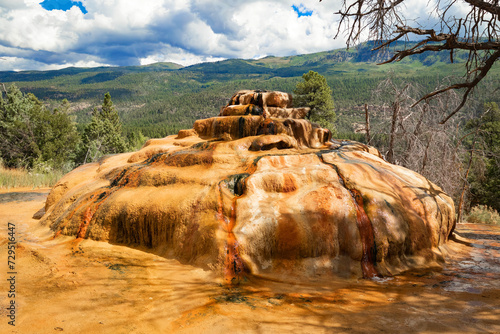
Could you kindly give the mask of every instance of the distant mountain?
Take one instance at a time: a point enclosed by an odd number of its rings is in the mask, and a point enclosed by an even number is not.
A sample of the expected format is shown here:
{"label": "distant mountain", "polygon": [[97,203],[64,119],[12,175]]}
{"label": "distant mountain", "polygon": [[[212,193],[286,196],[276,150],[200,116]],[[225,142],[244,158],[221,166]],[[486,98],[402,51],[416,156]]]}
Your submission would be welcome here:
{"label": "distant mountain", "polygon": [[[345,62],[354,63],[380,63],[389,59],[394,50],[400,49],[404,46],[412,46],[416,42],[395,42],[390,47],[379,51],[371,51],[376,44],[372,41],[364,43],[350,49],[338,49],[330,51],[302,55],[279,57],[270,56],[260,59],[245,60],[241,59],[231,59],[215,62],[206,62],[185,67],[181,65],[169,62],[138,66],[110,67],[79,68],[71,67],[58,70],[42,71],[22,71],[18,72],[10,71],[0,71],[0,82],[6,82],[50,80],[59,76],[75,75],[85,73],[92,73],[93,75],[86,78],[82,83],[111,81],[125,74],[180,70],[202,73],[209,75],[214,74],[268,74],[287,77],[304,74],[304,68],[320,70],[332,65]],[[431,66],[437,64],[450,64],[450,53],[445,51],[435,54],[420,54],[404,60],[406,64],[417,62],[425,66]],[[466,61],[467,53],[459,52],[453,56],[456,63]]]}
{"label": "distant mountain", "polygon": [[[380,63],[390,59],[394,51],[402,49],[404,47],[413,46],[417,42],[395,42],[389,47],[379,51],[371,51],[377,44],[374,42],[367,42],[350,49],[340,49],[329,51],[303,55],[280,57],[269,56],[261,59],[254,60],[232,59],[209,63],[202,63],[182,68],[182,71],[194,71],[206,74],[247,74],[251,73],[256,74],[271,74],[276,76],[287,77],[301,75],[306,70],[325,71],[333,65],[341,63]],[[413,56],[404,60],[403,63],[408,64],[417,63],[424,66],[430,66],[440,64],[448,64],[451,62],[449,52],[443,52],[435,54],[421,54]],[[456,52],[454,55],[454,61],[458,63],[468,60],[466,52]]]}
{"label": "distant mountain", "polygon": [[[417,55],[399,62],[381,66],[375,65],[388,59],[393,51],[403,47],[402,43],[395,43],[389,48],[379,52],[372,51],[375,42],[367,42],[356,47],[295,56],[278,57],[270,56],[260,59],[230,59],[217,62],[203,63],[185,67],[172,63],[158,63],[141,66],[83,68],[67,68],[59,70],[43,71],[0,72],[0,82],[8,85],[13,82],[24,91],[33,93],[51,107],[56,106],[64,97],[70,101],[77,123],[81,125],[89,121],[92,108],[101,104],[105,93],[110,92],[113,101],[123,120],[125,131],[140,131],[147,136],[156,137],[172,134],[183,128],[190,128],[195,119],[214,116],[234,92],[240,89],[267,89],[291,92],[304,73],[313,70],[325,76],[331,88],[337,109],[344,116],[339,118],[339,129],[347,131],[358,112],[351,107],[369,102],[372,97],[372,92],[379,82],[390,75],[398,82],[411,81],[420,85],[427,91],[433,90],[443,78],[453,75],[463,75],[466,55],[459,52],[454,54],[455,63],[451,65],[449,52]],[[500,82],[500,70],[497,65],[489,77]]]}
{"label": "distant mountain", "polygon": [[[49,80],[61,76],[75,75],[85,73],[97,73],[95,81],[99,82],[112,80],[122,75],[129,73],[140,73],[162,71],[177,70],[184,67],[181,65],[169,62],[160,62],[149,65],[137,66],[111,67],[98,67],[84,68],[70,67],[58,70],[40,71],[21,71],[17,72],[13,71],[0,71],[0,82],[28,81]],[[87,81],[92,82],[92,78]]]}

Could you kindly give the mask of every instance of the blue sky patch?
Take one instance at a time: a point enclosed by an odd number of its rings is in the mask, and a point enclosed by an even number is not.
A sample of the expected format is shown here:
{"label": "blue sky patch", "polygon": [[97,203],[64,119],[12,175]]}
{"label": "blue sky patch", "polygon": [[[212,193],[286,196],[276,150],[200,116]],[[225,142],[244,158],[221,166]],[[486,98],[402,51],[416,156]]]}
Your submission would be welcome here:
{"label": "blue sky patch", "polygon": [[43,8],[50,11],[53,10],[61,10],[66,11],[70,9],[74,6],[78,6],[84,15],[88,12],[81,2],[80,1],[62,0],[44,0],[44,1],[40,3],[42,7]]}
{"label": "blue sky patch", "polygon": [[313,10],[310,10],[307,8],[302,4],[298,5],[300,6],[294,5],[292,5],[292,9],[297,13],[298,17],[305,16],[311,16],[313,12]]}

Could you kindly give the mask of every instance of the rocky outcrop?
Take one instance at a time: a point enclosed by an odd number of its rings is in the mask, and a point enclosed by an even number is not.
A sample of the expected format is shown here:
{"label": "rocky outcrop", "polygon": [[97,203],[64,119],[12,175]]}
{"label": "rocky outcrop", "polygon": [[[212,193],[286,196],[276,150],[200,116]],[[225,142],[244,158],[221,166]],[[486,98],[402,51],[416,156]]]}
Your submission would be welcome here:
{"label": "rocky outcrop", "polygon": [[286,108],[272,107],[268,107],[268,112],[270,117],[281,118],[303,119],[305,119],[309,114],[311,110],[309,107],[295,108]]}
{"label": "rocky outcrop", "polygon": [[[332,140],[330,132],[301,119],[267,117],[250,114],[223,116],[196,121],[192,129],[161,139],[150,139],[140,151],[107,157],[96,163],[83,165],[63,177],[49,194],[42,223],[49,225],[57,233],[127,245],[144,246],[164,255],[220,272],[227,282],[234,282],[248,274],[294,273],[300,276],[325,273],[364,277],[391,275],[412,268],[433,265],[440,257],[438,248],[446,242],[454,224],[454,206],[452,200],[438,187],[417,173],[385,161],[376,149],[356,142]],[[285,93],[245,91],[232,96],[230,105],[237,100],[263,109],[278,101],[276,108],[291,108]]]}
{"label": "rocky outcrop", "polygon": [[241,90],[232,96],[227,105],[245,105],[252,104],[262,106],[263,108],[272,107],[278,107],[283,108],[292,107],[292,95],[288,93],[276,91],[256,90]]}

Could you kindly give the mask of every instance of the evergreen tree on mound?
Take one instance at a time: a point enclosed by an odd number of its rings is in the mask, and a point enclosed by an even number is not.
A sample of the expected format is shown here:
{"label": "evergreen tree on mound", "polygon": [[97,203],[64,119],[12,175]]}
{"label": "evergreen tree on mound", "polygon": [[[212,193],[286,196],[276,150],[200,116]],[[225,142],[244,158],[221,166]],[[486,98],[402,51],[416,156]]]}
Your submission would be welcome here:
{"label": "evergreen tree on mound", "polygon": [[122,134],[122,124],[118,114],[113,105],[110,94],[106,92],[101,109],[95,108],[92,113],[92,118],[90,122],[85,128],[82,138],[83,144],[82,148],[83,163],[92,162],[107,154],[113,154],[125,152],[128,147],[125,139]]}
{"label": "evergreen tree on mound", "polygon": [[317,123],[322,127],[329,129],[334,136],[336,132],[334,123],[336,119],[336,114],[334,108],[334,104],[332,96],[332,90],[327,83],[325,77],[318,73],[313,71],[310,71],[301,77],[305,80],[298,83],[294,91],[294,105],[297,107],[310,107],[311,111],[308,117],[311,122]]}

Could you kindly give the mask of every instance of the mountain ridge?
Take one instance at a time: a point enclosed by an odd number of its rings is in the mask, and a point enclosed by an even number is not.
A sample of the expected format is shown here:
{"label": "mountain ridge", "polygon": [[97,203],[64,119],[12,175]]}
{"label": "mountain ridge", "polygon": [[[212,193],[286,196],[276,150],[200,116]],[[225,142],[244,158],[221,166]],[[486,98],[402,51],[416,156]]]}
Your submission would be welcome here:
{"label": "mountain ridge", "polygon": [[[57,107],[62,99],[67,99],[72,105],[71,110],[80,129],[88,122],[93,108],[101,105],[104,94],[109,92],[124,124],[124,129],[127,133],[138,131],[149,137],[161,137],[191,126],[196,119],[210,117],[218,114],[219,110],[235,92],[241,89],[265,89],[292,92],[304,73],[313,70],[324,76],[332,90],[336,107],[344,116],[360,114],[353,107],[371,101],[373,91],[381,81],[390,76],[397,82],[412,82],[421,86],[428,91],[434,90],[445,77],[465,74],[464,63],[450,63],[449,53],[422,55],[395,63],[379,66],[375,65],[387,58],[392,50],[402,47],[401,43],[396,43],[382,53],[371,51],[375,43],[365,43],[350,49],[338,49],[308,54],[282,57],[269,56],[258,59],[230,59],[187,66],[171,63],[157,63],[139,66],[84,68],[70,68],[48,71],[0,72],[0,82],[7,85],[15,83],[23,92],[33,93],[51,108]],[[348,131],[355,120],[351,116],[338,118],[338,128]],[[500,83],[500,66],[496,66],[488,76]],[[458,53],[453,56],[456,61],[464,61],[464,54]]]}
{"label": "mountain ridge", "polygon": [[[161,71],[198,71],[212,73],[236,73],[246,73],[279,74],[282,68],[310,66],[315,67],[320,65],[345,62],[358,63],[379,63],[389,59],[392,52],[402,45],[413,45],[417,42],[396,42],[387,48],[379,51],[371,51],[376,44],[376,41],[369,41],[349,49],[342,48],[313,53],[279,57],[271,55],[257,59],[232,58],[213,62],[206,62],[185,66],[172,62],[159,62],[146,65],[128,66],[68,67],[56,70],[0,71],[0,81],[4,82],[21,81],[34,81],[48,79],[63,75],[72,75],[93,72],[110,72],[135,73]],[[444,51],[435,55],[423,54],[414,56],[405,61],[410,63],[416,61],[420,62],[425,66],[430,66],[438,62],[450,64],[449,53]],[[461,62],[466,60],[464,53],[460,53],[454,57],[456,62]]]}

